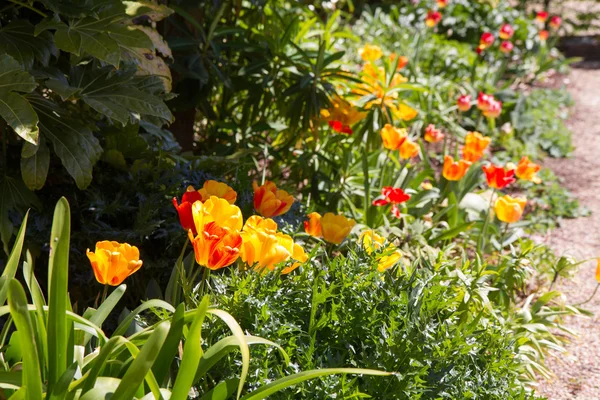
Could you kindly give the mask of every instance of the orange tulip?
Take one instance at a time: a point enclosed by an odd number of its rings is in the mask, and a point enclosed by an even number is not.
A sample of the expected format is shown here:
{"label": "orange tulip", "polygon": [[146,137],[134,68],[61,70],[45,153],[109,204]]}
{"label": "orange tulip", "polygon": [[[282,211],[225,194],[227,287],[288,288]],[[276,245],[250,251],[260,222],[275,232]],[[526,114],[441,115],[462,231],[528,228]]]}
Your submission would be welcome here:
{"label": "orange tulip", "polygon": [[549,35],[549,31],[547,30],[542,30],[540,31],[539,32],[539,39],[543,42],[544,42],[548,39]]}
{"label": "orange tulip", "polygon": [[597,263],[597,267],[595,277],[599,284],[600,282],[600,258],[598,258]]}
{"label": "orange tulip", "polygon": [[487,182],[490,187],[498,189],[502,189],[515,182],[515,170],[507,168],[496,166],[493,163],[488,166],[483,166],[482,168],[485,174]]}
{"label": "orange tulip", "polygon": [[211,222],[215,222],[218,226],[236,231],[241,230],[243,225],[243,219],[241,211],[237,206],[230,204],[227,200],[213,196],[204,202],[195,202],[192,207],[192,212],[194,224],[197,232],[199,234],[205,231],[204,226]]}
{"label": "orange tulip", "polygon": [[204,183],[203,188],[198,191],[201,196],[201,201],[206,201],[212,196],[213,196],[227,200],[230,204],[234,204],[237,198],[237,193],[231,187],[224,183],[213,180],[209,180]]}
{"label": "orange tulip", "polygon": [[402,69],[407,65],[409,61],[408,57],[404,56],[400,56],[398,57],[396,53],[392,53],[389,57],[390,62],[392,66],[396,59],[397,56],[398,58],[397,70],[401,70]]}
{"label": "orange tulip", "polygon": [[201,265],[212,270],[223,268],[235,262],[239,256],[242,240],[240,233],[236,230],[219,226],[214,220],[204,225],[202,231],[195,237],[190,230],[188,234],[194,250],[196,262]]}
{"label": "orange tulip", "polygon": [[277,264],[291,260],[296,261],[282,270],[282,274],[287,274],[296,268],[302,263],[307,261],[308,257],[303,249],[299,244],[295,243],[290,236],[276,231],[277,225],[272,219],[264,218],[257,216],[252,216],[247,220],[241,233],[242,238],[241,259],[249,266],[261,271],[265,270],[273,270]]}
{"label": "orange tulip", "polygon": [[462,150],[464,160],[472,162],[476,162],[482,157],[485,150],[491,142],[491,138],[483,136],[480,132],[468,132],[465,138],[465,145]]}
{"label": "orange tulip", "polygon": [[[394,245],[390,244],[383,249],[383,253],[377,257],[378,265],[378,271],[382,272],[388,269],[397,263],[403,255]],[[371,254],[375,251],[381,250],[385,244],[385,239],[372,230],[367,230],[360,234],[359,241],[367,253]]]}
{"label": "orange tulip", "polygon": [[525,208],[527,201],[525,198],[514,198],[509,195],[504,195],[506,196],[501,197],[496,200],[494,208],[497,218],[501,221],[508,223],[513,223],[518,221],[521,217]]}
{"label": "orange tulip", "polygon": [[455,163],[452,156],[446,155],[444,158],[444,162],[442,174],[443,174],[444,178],[450,181],[457,181],[463,178],[472,163],[461,159]]}
{"label": "orange tulip", "polygon": [[284,214],[289,210],[294,200],[293,196],[282,190],[278,190],[274,182],[266,181],[263,186],[258,186],[257,182],[253,182],[254,196],[254,207],[263,217],[272,217]]}
{"label": "orange tulip", "polygon": [[441,141],[444,137],[444,134],[432,124],[429,124],[426,129],[425,131],[425,135],[424,137],[427,142],[434,143]]}
{"label": "orange tulip", "polygon": [[336,215],[332,213],[326,213],[321,219],[321,227],[324,240],[334,244],[340,244],[349,234],[356,223],[353,219],[349,219],[342,215]]}
{"label": "orange tulip", "polygon": [[372,62],[377,60],[381,57],[383,53],[380,47],[375,45],[367,44],[364,47],[358,51],[363,61],[368,61]]}
{"label": "orange tulip", "polygon": [[516,168],[516,176],[520,179],[531,181],[535,183],[540,183],[541,179],[536,175],[541,168],[541,166],[530,161],[528,157],[524,156],[519,162]]}
{"label": "orange tulip", "polygon": [[387,149],[392,150],[396,150],[400,149],[401,145],[407,140],[407,130],[404,128],[396,128],[390,124],[386,124],[382,129],[380,133],[383,142],[383,146]]}
{"label": "orange tulip", "polygon": [[350,103],[338,96],[335,96],[331,101],[331,108],[321,110],[321,117],[326,121],[333,130],[339,133],[352,134],[353,132],[351,127],[364,118],[366,114],[360,111]]}
{"label": "orange tulip", "polygon": [[419,154],[419,145],[409,139],[408,139],[404,141],[400,147],[400,151],[399,153],[401,158],[405,159],[409,159],[415,157]]}
{"label": "orange tulip", "polygon": [[202,201],[202,196],[199,192],[195,190],[193,186],[188,186],[185,193],[183,195],[181,204],[178,204],[176,196],[172,200],[172,201],[178,213],[181,224],[185,231],[192,229],[193,233],[196,234],[196,230],[193,219],[192,214],[192,205],[197,201]]}
{"label": "orange tulip", "polygon": [[114,241],[98,241],[96,245],[94,253],[87,248],[86,253],[94,272],[95,277],[100,284],[115,286],[120,285],[126,278],[134,273],[141,267],[143,263],[139,258],[139,252],[138,248],[127,243],[122,244]]}
{"label": "orange tulip", "polygon": [[304,222],[305,232],[312,236],[317,237],[322,237],[321,216],[318,212],[313,212],[308,214],[309,220]]}

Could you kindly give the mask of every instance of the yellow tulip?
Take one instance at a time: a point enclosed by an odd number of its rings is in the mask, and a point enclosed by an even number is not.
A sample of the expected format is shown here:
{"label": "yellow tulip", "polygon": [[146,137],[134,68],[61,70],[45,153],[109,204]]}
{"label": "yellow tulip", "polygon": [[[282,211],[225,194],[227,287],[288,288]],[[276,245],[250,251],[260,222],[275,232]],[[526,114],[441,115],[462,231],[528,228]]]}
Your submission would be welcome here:
{"label": "yellow tulip", "polygon": [[360,51],[359,49],[359,53],[361,57],[364,61],[375,61],[381,58],[382,54],[383,54],[381,49],[379,46],[368,44],[366,44]]}
{"label": "yellow tulip", "polygon": [[201,201],[206,201],[212,196],[213,196],[227,200],[230,204],[234,204],[237,198],[237,193],[231,187],[224,183],[213,180],[207,180],[204,184],[202,189],[198,190],[201,196]]}
{"label": "yellow tulip", "polygon": [[412,158],[417,156],[419,153],[419,145],[414,142],[408,139],[404,141],[404,142],[400,147],[400,151],[399,153],[401,158],[406,159]]}
{"label": "yellow tulip", "polygon": [[134,273],[141,267],[143,263],[139,258],[139,252],[138,248],[127,243],[122,244],[114,241],[98,241],[96,245],[94,253],[87,249],[86,253],[94,272],[94,274],[98,282],[105,285],[117,286],[123,282],[127,277]]}
{"label": "yellow tulip", "polygon": [[[394,245],[390,244],[385,249],[382,254],[377,257],[378,265],[378,271],[382,272],[388,269],[397,263],[403,255]],[[381,249],[385,244],[385,239],[372,230],[367,230],[362,233],[359,239],[359,241],[365,249],[368,254],[372,254],[373,252]]]}
{"label": "yellow tulip", "polygon": [[349,219],[342,215],[336,215],[332,213],[326,213],[321,219],[322,232],[324,240],[334,244],[340,244],[349,234],[356,223],[353,219]]}
{"label": "yellow tulip", "polygon": [[407,130],[404,128],[396,128],[390,124],[386,124],[380,132],[384,148],[391,150],[396,150],[400,149],[401,145],[407,140]]}
{"label": "yellow tulip", "polygon": [[527,200],[524,198],[514,198],[509,195],[504,195],[506,196],[501,197],[496,200],[494,208],[497,218],[501,221],[508,223],[513,223],[518,221],[521,217],[525,208]]}
{"label": "yellow tulip", "polygon": [[309,220],[304,222],[305,232],[312,236],[317,237],[322,237],[321,216],[318,212],[313,212],[308,214]]}
{"label": "yellow tulip", "polygon": [[268,218],[280,215],[286,213],[290,208],[294,200],[293,196],[288,194],[286,191],[277,189],[276,184],[267,180],[264,185],[258,186],[257,182],[253,182],[254,196],[254,207],[261,215]]}
{"label": "yellow tulip", "polygon": [[196,232],[200,233],[204,231],[204,226],[209,223],[214,221],[218,226],[236,231],[241,230],[243,225],[243,219],[241,211],[237,206],[230,204],[227,200],[213,196],[204,202],[197,201],[192,206],[192,213],[194,224],[196,228]]}

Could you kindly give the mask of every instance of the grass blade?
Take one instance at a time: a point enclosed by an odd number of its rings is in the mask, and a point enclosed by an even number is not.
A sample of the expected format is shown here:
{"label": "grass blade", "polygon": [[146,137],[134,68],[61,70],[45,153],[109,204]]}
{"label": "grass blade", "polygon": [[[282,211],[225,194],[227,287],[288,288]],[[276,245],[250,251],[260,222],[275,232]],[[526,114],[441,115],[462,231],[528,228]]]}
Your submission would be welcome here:
{"label": "grass blade", "polygon": [[15,277],[17,269],[21,256],[29,210],[25,216],[17,235],[15,242],[11,251],[3,272],[1,276],[4,280],[0,281],[0,283],[4,283],[0,287],[0,306],[4,305],[7,299],[8,281]]}
{"label": "grass blade", "polygon": [[166,309],[171,312],[175,312],[175,308],[168,303],[162,300],[157,299],[153,299],[143,303],[131,312],[121,323],[114,332],[112,336],[124,335],[128,328],[131,323],[138,314],[145,310],[153,307]]}
{"label": "grass blade", "polygon": [[182,302],[177,308],[171,320],[171,327],[155,363],[152,368],[153,373],[158,383],[162,384],[168,376],[169,370],[175,357],[177,354],[183,331],[185,324],[184,315],[185,317],[185,306]]}

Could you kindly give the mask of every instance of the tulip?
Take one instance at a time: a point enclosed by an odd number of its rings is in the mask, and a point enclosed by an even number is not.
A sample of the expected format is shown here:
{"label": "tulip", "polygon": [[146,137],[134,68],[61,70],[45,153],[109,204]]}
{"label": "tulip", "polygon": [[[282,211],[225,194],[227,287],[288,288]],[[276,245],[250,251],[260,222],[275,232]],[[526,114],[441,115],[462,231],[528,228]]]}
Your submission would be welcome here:
{"label": "tulip", "polygon": [[224,183],[213,180],[209,180],[204,183],[203,188],[198,191],[201,196],[201,201],[206,201],[212,196],[213,196],[227,200],[230,204],[234,204],[237,198],[237,194],[231,187]]}
{"label": "tulip", "polygon": [[399,153],[401,158],[406,159],[408,159],[416,157],[419,153],[419,145],[412,141],[408,139],[404,141],[400,147],[400,151]]}
{"label": "tulip", "polygon": [[431,143],[435,143],[440,141],[444,139],[444,134],[432,124],[429,124],[426,129],[425,131],[425,135],[424,137],[427,142]]}
{"label": "tulip", "polygon": [[380,47],[375,45],[367,44],[363,47],[363,48],[359,50],[359,53],[363,61],[373,62],[377,60],[381,57],[383,53]]}
{"label": "tulip", "polygon": [[247,220],[241,233],[242,239],[242,245],[240,253],[241,259],[249,266],[253,267],[258,270],[273,270],[277,264],[291,260],[295,260],[295,262],[283,269],[281,274],[287,274],[296,268],[302,263],[307,261],[308,257],[303,249],[299,244],[295,243],[290,236],[276,231],[277,225],[272,219],[264,218],[257,216],[252,216]]}
{"label": "tulip", "polygon": [[462,159],[454,163],[453,157],[446,155],[444,158],[444,162],[442,174],[443,174],[444,178],[450,181],[457,181],[463,178],[472,163],[470,161],[462,160]]}
{"label": "tulip", "polygon": [[488,103],[488,108],[481,113],[488,118],[495,118],[499,117],[502,111],[502,102],[498,101],[494,99]]}
{"label": "tulip", "polygon": [[547,40],[549,36],[549,32],[546,30],[541,30],[539,33],[539,39],[544,42]]}
{"label": "tulip", "polygon": [[552,16],[549,22],[549,27],[555,30],[558,30],[562,22],[562,21],[561,17],[557,16]]}
{"label": "tulip", "polygon": [[321,110],[321,117],[327,121],[329,126],[336,132],[340,133],[349,134],[353,133],[351,126],[355,124],[364,118],[366,114],[360,111],[350,103],[340,97],[337,96],[332,99],[330,108]]}
{"label": "tulip", "polygon": [[194,236],[205,231],[204,227],[211,222],[215,222],[218,226],[237,231],[241,230],[243,223],[243,219],[241,211],[237,206],[231,204],[226,200],[212,195],[206,202],[195,202],[192,206],[192,215],[196,233],[192,230]]}
{"label": "tulip", "polygon": [[499,37],[504,40],[506,40],[511,39],[514,33],[514,30],[510,24],[503,24],[500,29],[499,33]]}
{"label": "tulip", "polygon": [[404,56],[399,56],[399,57],[395,54],[397,53],[391,53],[389,57],[390,62],[392,65],[395,61],[397,56],[398,57],[398,59],[397,70],[401,70],[402,69],[407,65],[409,61],[408,57]]}
{"label": "tulip", "polygon": [[349,219],[342,215],[336,215],[332,213],[326,213],[321,219],[321,224],[323,239],[331,243],[339,245],[349,234],[356,223],[353,219]]}
{"label": "tulip", "polygon": [[395,107],[391,107],[391,110],[395,117],[404,121],[409,121],[413,119],[418,115],[418,111],[407,105],[402,103]]}
{"label": "tulip", "polygon": [[514,198],[509,195],[505,195],[505,196],[498,198],[495,203],[494,209],[497,217],[500,221],[508,223],[513,223],[518,221],[521,217],[525,208],[527,200],[524,198]]}
{"label": "tulip", "polygon": [[512,42],[508,41],[503,41],[500,46],[500,51],[506,54],[510,53],[513,50],[514,46]]}
{"label": "tulip", "polygon": [[322,237],[321,219],[321,215],[317,212],[313,212],[308,214],[309,220],[304,222],[304,226],[305,232],[312,236],[317,237]]}
{"label": "tulip", "polygon": [[238,231],[227,227],[219,226],[214,220],[203,225],[202,230],[197,236],[193,235],[191,230],[187,232],[194,249],[196,262],[200,265],[213,270],[222,268],[232,264],[239,258],[242,241],[242,237]]}
{"label": "tulip", "polygon": [[407,130],[403,128],[402,129],[394,127],[390,124],[386,124],[382,129],[380,133],[383,143],[384,148],[391,150],[396,150],[400,149],[401,145],[407,140]]}
{"label": "tulip", "polygon": [[515,182],[516,179],[514,177],[515,173],[515,169],[508,169],[491,164],[488,166],[483,166],[482,168],[486,176],[486,179],[489,186],[496,189],[502,189]]}
{"label": "tulip", "polygon": [[491,138],[483,136],[480,132],[468,132],[465,138],[465,145],[462,150],[463,155],[463,159],[472,163],[476,162],[482,157],[485,150],[491,142]]}
{"label": "tulip", "polygon": [[540,183],[541,179],[536,175],[541,168],[541,166],[530,161],[527,156],[523,156],[519,162],[516,168],[516,175],[519,179],[531,181],[535,183]]}
{"label": "tulip", "polygon": [[436,2],[438,7],[441,8],[445,8],[448,4],[448,0],[437,0]]}
{"label": "tulip", "polygon": [[293,196],[288,194],[286,191],[277,189],[276,184],[267,180],[262,186],[258,186],[257,182],[253,182],[254,196],[254,208],[263,216],[268,218],[284,214],[289,210],[294,200]]}
{"label": "tulip", "polygon": [[477,102],[477,106],[481,111],[485,111],[489,109],[491,104],[495,99],[493,95],[489,95],[482,92],[480,92],[478,96]]}
{"label": "tulip", "polygon": [[375,206],[384,206],[390,204],[399,204],[407,201],[410,199],[410,195],[406,194],[401,188],[394,188],[390,186],[382,187],[381,195],[383,195],[379,198],[374,200],[372,203]]}
{"label": "tulip", "polygon": [[549,15],[549,13],[545,11],[538,11],[536,15],[536,20],[539,22],[544,23],[547,19]]}
{"label": "tulip", "polygon": [[425,21],[426,25],[427,26],[431,28],[437,25],[441,20],[442,16],[440,12],[436,11],[429,10],[426,17]]}
{"label": "tulip", "polygon": [[488,32],[485,32],[481,35],[480,40],[480,44],[483,48],[482,49],[488,48],[489,47],[493,44],[495,39],[493,34],[492,34]]}
{"label": "tulip", "polygon": [[[368,254],[371,254],[375,251],[379,251],[384,247],[385,239],[372,230],[362,232],[359,238],[359,242]],[[394,245],[390,244],[383,250],[383,253],[377,257],[378,265],[378,271],[383,272],[397,263],[403,255]]]}
{"label": "tulip", "polygon": [[461,95],[457,100],[457,106],[460,111],[465,112],[470,110],[471,106],[471,96],[469,95]]}
{"label": "tulip", "polygon": [[96,243],[95,251],[91,252],[88,248],[86,251],[87,256],[90,261],[96,280],[101,284],[105,285],[118,286],[129,276],[136,272],[142,266],[143,262],[139,258],[139,252],[138,248],[127,243],[120,243],[113,241],[100,241]]}
{"label": "tulip", "polygon": [[180,223],[185,231],[191,229],[195,235],[198,232],[196,232],[192,215],[192,205],[197,201],[202,201],[202,196],[199,192],[195,190],[193,186],[188,186],[185,193],[183,195],[181,204],[178,204],[176,196],[172,200],[172,201],[179,215]]}

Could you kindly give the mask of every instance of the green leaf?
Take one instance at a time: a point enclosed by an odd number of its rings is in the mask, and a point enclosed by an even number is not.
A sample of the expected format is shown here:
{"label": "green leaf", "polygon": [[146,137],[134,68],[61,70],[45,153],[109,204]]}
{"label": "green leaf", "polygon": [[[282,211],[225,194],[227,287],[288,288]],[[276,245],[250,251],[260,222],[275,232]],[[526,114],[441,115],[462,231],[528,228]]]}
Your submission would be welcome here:
{"label": "green leaf", "polygon": [[[89,319],[92,323],[100,327],[112,311],[124,294],[126,290],[126,284],[121,284],[112,292],[98,308]],[[91,335],[86,333],[83,343],[84,347],[88,343],[91,338]]]}
{"label": "green leaf", "polygon": [[73,53],[79,57],[82,45],[82,37],[80,33],[74,30],[68,29],[56,30],[54,37],[55,43],[58,48],[66,52]]}
{"label": "green leaf", "polygon": [[115,330],[112,335],[123,335],[127,330],[129,326],[133,321],[137,315],[146,310],[154,307],[158,308],[162,308],[171,312],[175,312],[175,308],[165,301],[156,299],[152,299],[145,302],[132,311],[121,323]]}
{"label": "green leaf", "polygon": [[82,49],[91,55],[116,67],[118,67],[120,62],[120,48],[116,40],[112,39],[110,36],[103,34],[91,34],[85,31],[80,31],[81,37],[81,45]]}
{"label": "green leaf", "polygon": [[13,226],[8,215],[9,211],[15,208],[21,208],[33,206],[37,208],[42,207],[35,194],[28,189],[20,178],[16,178],[0,175],[0,233],[2,240],[5,253],[8,254],[9,250],[8,246],[13,232]]}
{"label": "green leaf", "polygon": [[179,350],[179,346],[185,324],[185,305],[180,303],[171,319],[171,327],[155,363],[152,368],[152,371],[158,383],[161,384],[165,381],[168,376],[170,368]]}
{"label": "green leaf", "polygon": [[167,336],[170,326],[169,321],[164,321],[156,326],[152,334],[144,344],[141,350],[125,373],[119,385],[111,398],[113,400],[128,400],[132,399],[148,373],[152,375],[151,368]]}
{"label": "green leaf", "polygon": [[262,387],[242,397],[242,400],[259,400],[267,398],[271,395],[304,381],[317,378],[323,376],[339,374],[357,374],[381,376],[389,376],[394,374],[388,372],[368,369],[348,368],[328,368],[322,369],[301,372],[287,377],[281,378]]}
{"label": "green leaf", "polygon": [[[30,190],[39,190],[44,186],[48,173],[50,162],[50,152],[44,140],[41,140],[39,144],[38,149],[31,157],[25,157],[22,155],[21,160],[21,173],[23,181]],[[25,147],[32,146],[25,141],[22,154],[27,151]]]}
{"label": "green leaf", "polygon": [[8,92],[13,91],[29,93],[34,90],[37,86],[35,79],[27,72],[23,70],[20,64],[13,58],[6,54],[2,54],[0,57],[0,92],[6,91]]}
{"label": "green leaf", "polygon": [[52,36],[49,32],[43,32],[37,36],[34,35],[34,27],[30,22],[25,19],[15,19],[0,29],[0,54],[7,54],[12,57],[26,70],[31,69],[35,58],[45,66],[47,66],[52,55],[57,57],[58,53],[53,41]]}
{"label": "green leaf", "polygon": [[235,378],[227,379],[218,384],[212,389],[201,397],[200,400],[225,400],[229,399],[236,389],[239,383],[239,379]]}
{"label": "green leaf", "polygon": [[29,102],[22,96],[14,92],[0,91],[0,116],[14,129],[17,134],[25,140],[33,144],[37,144],[39,134],[38,123],[38,117]]}
{"label": "green leaf", "polygon": [[142,48],[149,48],[153,49],[153,43],[147,35],[143,31],[139,30],[134,27],[121,25],[115,25],[110,27],[109,35],[111,38],[118,42],[119,45],[127,47]]}
{"label": "green leaf", "polygon": [[64,167],[75,180],[78,188],[83,190],[91,183],[93,167],[100,157],[102,150],[98,140],[94,136],[91,130],[79,121],[71,117],[70,113],[52,102],[38,95],[29,95],[28,99],[37,112],[40,118],[40,126],[45,136],[53,145],[55,153],[61,160]]}
{"label": "green leaf", "polygon": [[23,372],[22,379],[22,385],[27,389],[27,397],[33,399],[42,399],[42,388],[41,373],[35,339],[35,334],[29,314],[26,295],[24,290],[20,283],[15,279],[11,279],[8,283],[8,302],[12,319],[18,332],[20,332],[21,348],[23,358],[22,367]]}
{"label": "green leaf", "polygon": [[59,378],[67,370],[67,349],[69,337],[67,318],[69,254],[70,248],[70,215],[69,204],[63,196],[58,202],[55,209],[50,239],[50,249],[48,279],[49,294],[48,299],[49,308],[48,313],[48,392],[52,391]]}

